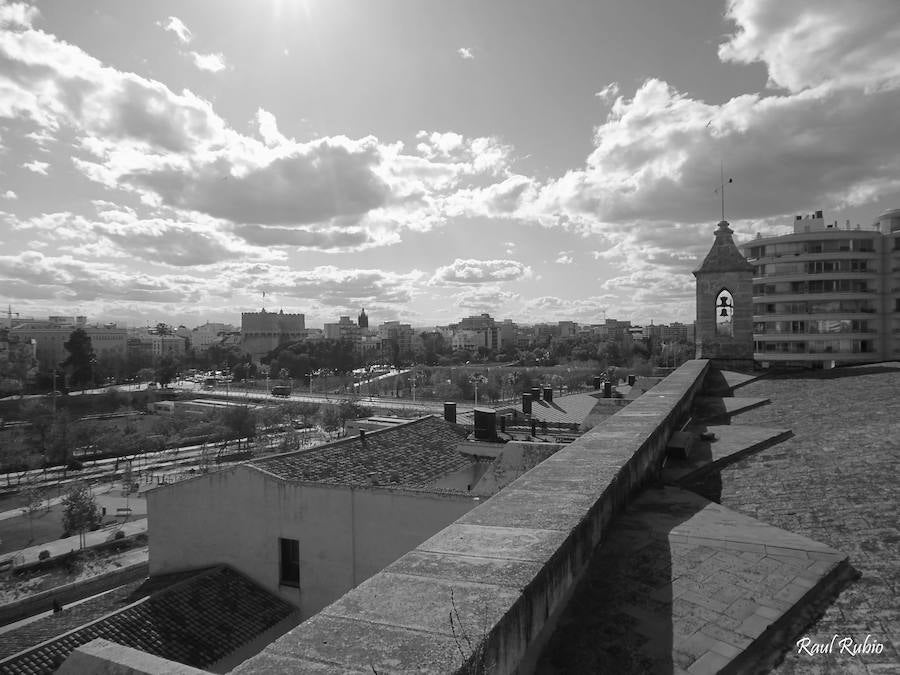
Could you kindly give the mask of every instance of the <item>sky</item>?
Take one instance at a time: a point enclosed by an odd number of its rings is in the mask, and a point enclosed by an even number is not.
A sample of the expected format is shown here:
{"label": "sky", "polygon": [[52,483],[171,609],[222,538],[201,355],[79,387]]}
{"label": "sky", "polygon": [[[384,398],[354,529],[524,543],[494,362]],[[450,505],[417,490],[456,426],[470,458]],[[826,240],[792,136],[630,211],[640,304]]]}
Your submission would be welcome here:
{"label": "sky", "polygon": [[596,324],[610,317],[642,324],[694,320],[694,277],[722,214],[717,185],[726,173],[725,215],[739,241],[788,231],[794,215],[823,209],[826,220],[869,226],[883,211],[900,206],[900,7],[898,0],[491,0],[195,0],[191,2],[103,0],[0,1],[0,303],[22,316],[77,315],[129,324],[239,322],[241,311],[302,312],[311,328],[366,309],[371,325],[397,319],[415,326],[443,325],[482,312],[524,323],[565,320]]}

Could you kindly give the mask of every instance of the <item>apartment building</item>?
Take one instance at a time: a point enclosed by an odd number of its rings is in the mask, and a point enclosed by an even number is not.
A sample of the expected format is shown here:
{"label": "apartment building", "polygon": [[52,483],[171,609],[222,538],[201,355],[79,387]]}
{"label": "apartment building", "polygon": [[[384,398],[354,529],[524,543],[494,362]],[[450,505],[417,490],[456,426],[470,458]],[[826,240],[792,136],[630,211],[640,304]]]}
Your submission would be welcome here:
{"label": "apartment building", "polygon": [[743,253],[755,267],[753,283],[754,359],[765,366],[780,365],[819,367],[897,359],[900,354],[900,209],[882,214],[869,228],[825,222],[822,211],[794,218],[793,233],[772,237],[759,236],[741,247]]}

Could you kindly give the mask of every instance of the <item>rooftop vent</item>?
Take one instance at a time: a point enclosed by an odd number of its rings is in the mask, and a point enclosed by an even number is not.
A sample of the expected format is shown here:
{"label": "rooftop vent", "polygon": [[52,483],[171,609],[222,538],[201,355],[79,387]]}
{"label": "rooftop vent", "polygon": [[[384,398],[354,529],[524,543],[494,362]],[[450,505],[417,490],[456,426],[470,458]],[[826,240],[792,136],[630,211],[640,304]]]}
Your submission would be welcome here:
{"label": "rooftop vent", "polygon": [[456,408],[457,404],[454,402],[444,402],[444,418],[446,422],[452,423],[456,423]]}
{"label": "rooftop vent", "polygon": [[476,440],[488,441],[492,441],[496,439],[496,413],[493,409],[485,408],[475,408],[474,413],[474,431]]}

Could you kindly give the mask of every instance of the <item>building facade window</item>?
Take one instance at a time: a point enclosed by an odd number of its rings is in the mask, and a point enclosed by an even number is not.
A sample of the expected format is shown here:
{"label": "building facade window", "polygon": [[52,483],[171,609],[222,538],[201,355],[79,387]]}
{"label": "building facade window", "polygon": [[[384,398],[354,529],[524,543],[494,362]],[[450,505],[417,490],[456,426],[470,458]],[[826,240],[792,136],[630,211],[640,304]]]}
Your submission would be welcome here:
{"label": "building facade window", "polygon": [[279,538],[280,556],[280,566],[279,581],[280,585],[292,586],[300,588],[300,569],[299,540],[293,539]]}

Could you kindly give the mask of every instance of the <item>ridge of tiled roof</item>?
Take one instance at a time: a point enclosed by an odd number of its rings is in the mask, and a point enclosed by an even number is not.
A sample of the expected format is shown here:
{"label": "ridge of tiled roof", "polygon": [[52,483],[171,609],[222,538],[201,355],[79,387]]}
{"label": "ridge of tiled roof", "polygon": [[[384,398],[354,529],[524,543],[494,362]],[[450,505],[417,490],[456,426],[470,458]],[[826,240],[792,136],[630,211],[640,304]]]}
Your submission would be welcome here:
{"label": "ridge of tiled roof", "polygon": [[270,593],[230,567],[221,565],[174,584],[166,589],[43,643],[0,661],[0,674],[41,674],[54,672],[74,649],[96,638],[102,638],[196,668],[204,668],[216,662],[297,611],[295,607]]}
{"label": "ridge of tiled roof", "polygon": [[389,428],[366,432],[365,437],[351,436],[322,446],[249,461],[247,465],[284,480],[355,486],[371,485],[370,475],[374,474],[380,484],[424,488],[442,476],[470,465],[472,461],[456,451],[457,444],[468,436],[465,428],[432,415]]}

